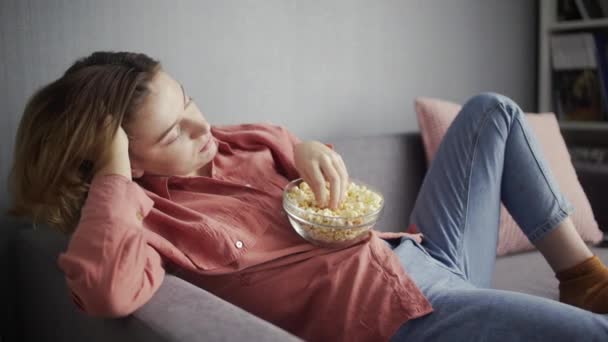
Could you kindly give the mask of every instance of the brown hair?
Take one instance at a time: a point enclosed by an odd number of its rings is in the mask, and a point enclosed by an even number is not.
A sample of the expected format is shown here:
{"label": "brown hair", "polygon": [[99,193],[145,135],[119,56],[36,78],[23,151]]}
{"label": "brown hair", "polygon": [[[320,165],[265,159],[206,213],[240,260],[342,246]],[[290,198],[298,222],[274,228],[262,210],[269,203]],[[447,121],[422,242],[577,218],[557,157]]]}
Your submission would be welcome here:
{"label": "brown hair", "polygon": [[[9,188],[13,197],[13,203],[9,213],[16,216],[32,217],[34,223],[46,223],[64,233],[71,233],[77,225],[90,183],[96,170],[106,162],[112,139],[119,126],[125,126],[131,121],[149,92],[148,84],[161,67],[159,62],[141,53],[117,52],[94,52],[90,56],[79,59],[58,79],[36,91],[27,103],[17,132],[12,169],[9,178]],[[109,114],[111,119],[109,125],[103,121]]]}

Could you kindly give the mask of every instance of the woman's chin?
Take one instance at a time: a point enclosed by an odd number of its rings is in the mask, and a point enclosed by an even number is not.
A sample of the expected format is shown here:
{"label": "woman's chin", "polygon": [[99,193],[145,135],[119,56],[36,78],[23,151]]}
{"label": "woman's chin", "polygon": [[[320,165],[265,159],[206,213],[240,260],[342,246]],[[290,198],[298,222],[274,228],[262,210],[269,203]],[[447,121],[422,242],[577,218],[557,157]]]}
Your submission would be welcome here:
{"label": "woman's chin", "polygon": [[210,176],[211,174],[211,161],[209,161],[194,171],[192,175],[203,176]]}

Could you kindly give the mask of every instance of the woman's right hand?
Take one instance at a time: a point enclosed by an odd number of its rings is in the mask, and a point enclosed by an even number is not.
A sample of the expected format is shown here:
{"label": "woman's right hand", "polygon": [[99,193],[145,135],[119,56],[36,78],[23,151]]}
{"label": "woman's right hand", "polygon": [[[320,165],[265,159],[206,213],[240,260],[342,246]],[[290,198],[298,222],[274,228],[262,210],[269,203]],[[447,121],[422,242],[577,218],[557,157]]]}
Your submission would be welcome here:
{"label": "woman's right hand", "polygon": [[[129,147],[129,143],[127,135],[121,125],[119,127],[115,134],[110,148],[109,159],[106,164],[99,169],[96,174],[97,175],[117,174],[126,177],[130,180],[132,180],[131,168],[128,149]],[[106,121],[107,124],[109,121]]]}

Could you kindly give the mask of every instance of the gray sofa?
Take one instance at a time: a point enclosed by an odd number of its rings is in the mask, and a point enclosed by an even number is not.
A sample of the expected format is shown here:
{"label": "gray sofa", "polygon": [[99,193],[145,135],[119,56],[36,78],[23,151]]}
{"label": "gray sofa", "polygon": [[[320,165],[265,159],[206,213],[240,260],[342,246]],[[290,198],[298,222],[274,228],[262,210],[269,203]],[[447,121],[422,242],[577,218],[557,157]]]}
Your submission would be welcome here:
{"label": "gray sofa", "polygon": [[[5,270],[1,289],[3,307],[2,316],[2,342],[17,341],[225,341],[249,340],[254,341],[296,341],[296,337],[172,275],[168,275],[160,289],[150,301],[131,316],[115,320],[90,318],[80,313],[69,299],[62,274],[56,266],[56,256],[67,246],[67,238],[42,227],[33,230],[29,224],[5,218],[1,225],[0,259]],[[406,228],[408,216],[425,173],[426,167],[420,136],[415,133],[334,140],[335,149],[344,157],[352,177],[363,180],[380,188],[386,198],[386,210],[376,229],[390,231],[399,231]],[[551,298],[557,298],[557,284],[551,271],[537,251],[498,258],[494,283],[496,288],[520,291]],[[586,169],[579,176],[586,188],[608,188],[608,177],[600,170]],[[608,263],[608,250],[594,247],[593,251]],[[601,198],[591,198],[595,210],[606,202]],[[595,215],[602,224],[608,223],[603,210]],[[594,191],[596,197],[604,192]]]}

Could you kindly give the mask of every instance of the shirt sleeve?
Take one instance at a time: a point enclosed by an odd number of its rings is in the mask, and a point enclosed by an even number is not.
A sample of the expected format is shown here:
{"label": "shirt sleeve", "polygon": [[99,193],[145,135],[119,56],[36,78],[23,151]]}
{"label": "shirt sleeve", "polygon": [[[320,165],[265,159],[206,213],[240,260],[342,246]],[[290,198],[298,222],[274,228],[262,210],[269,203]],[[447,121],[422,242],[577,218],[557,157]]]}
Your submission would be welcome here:
{"label": "shirt sleeve", "polygon": [[82,209],[80,221],[70,240],[67,250],[58,257],[58,265],[64,273],[68,287],[71,291],[71,298],[80,309],[91,316],[108,317],[122,317],[130,314],[147,302],[160,286],[164,278],[165,272],[160,254],[147,243],[143,233],[143,220],[153,206],[153,202],[137,184],[120,175],[102,175],[94,178],[90,187],[88,196]]}
{"label": "shirt sleeve", "polygon": [[303,141],[283,126],[268,124],[261,124],[256,128],[261,132],[263,136],[267,137],[266,142],[272,152],[274,161],[279,169],[279,172],[289,180],[293,180],[300,177],[295,165],[295,161],[294,150],[295,146]]}
{"label": "shirt sleeve", "polygon": [[[213,130],[215,135],[223,139],[246,149],[258,149],[260,144],[266,146],[271,150],[274,162],[277,166],[279,172],[289,180],[293,180],[300,177],[295,165],[294,147],[303,141],[283,126],[267,123],[257,123],[255,124],[244,124],[220,127],[215,126]],[[333,144],[324,144],[329,148],[334,149]]]}

